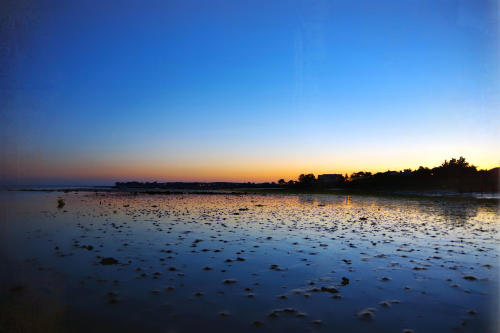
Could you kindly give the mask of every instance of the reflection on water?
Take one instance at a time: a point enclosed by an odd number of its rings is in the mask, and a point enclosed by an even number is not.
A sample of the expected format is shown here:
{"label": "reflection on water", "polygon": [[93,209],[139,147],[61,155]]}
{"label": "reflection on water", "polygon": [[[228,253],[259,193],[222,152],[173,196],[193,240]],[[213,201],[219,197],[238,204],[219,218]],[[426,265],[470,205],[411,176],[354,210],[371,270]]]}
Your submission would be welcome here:
{"label": "reflection on water", "polygon": [[[1,192],[0,275],[0,329],[27,331],[115,331],[196,331],[208,329],[222,331],[337,331],[400,332],[405,328],[419,332],[487,332],[496,330],[498,307],[498,208],[496,204],[473,201],[327,195],[170,195],[161,196],[115,194]],[[64,198],[66,206],[57,209],[58,198]]]}

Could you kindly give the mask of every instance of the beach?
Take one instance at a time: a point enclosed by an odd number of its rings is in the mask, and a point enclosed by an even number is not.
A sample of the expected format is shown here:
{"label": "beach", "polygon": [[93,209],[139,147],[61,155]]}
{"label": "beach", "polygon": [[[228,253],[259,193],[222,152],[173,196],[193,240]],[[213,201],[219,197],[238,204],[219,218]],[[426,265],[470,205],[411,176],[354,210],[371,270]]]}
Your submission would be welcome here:
{"label": "beach", "polygon": [[8,331],[125,331],[188,332],[205,330],[274,332],[279,331],[448,332],[493,332],[498,326],[499,259],[498,240],[498,205],[489,201],[447,200],[440,199],[301,194],[295,195],[182,194],[164,195],[94,192],[11,192],[1,192],[1,300],[0,327]]}

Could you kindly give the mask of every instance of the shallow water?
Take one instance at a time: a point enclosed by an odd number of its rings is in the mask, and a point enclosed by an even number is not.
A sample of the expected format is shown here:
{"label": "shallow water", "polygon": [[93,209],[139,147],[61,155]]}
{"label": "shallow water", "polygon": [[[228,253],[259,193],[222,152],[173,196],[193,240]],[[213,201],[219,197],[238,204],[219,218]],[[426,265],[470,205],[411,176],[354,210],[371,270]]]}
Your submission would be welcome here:
{"label": "shallow water", "polygon": [[[85,193],[1,192],[0,197],[0,296],[0,331],[142,331],[180,332],[207,331],[319,331],[402,332],[405,328],[418,332],[494,332],[498,329],[499,264],[498,207],[496,203],[478,201],[327,195],[141,195],[110,193]],[[119,262],[103,266],[102,258],[113,258]],[[65,207],[57,208],[58,198],[65,199]]]}

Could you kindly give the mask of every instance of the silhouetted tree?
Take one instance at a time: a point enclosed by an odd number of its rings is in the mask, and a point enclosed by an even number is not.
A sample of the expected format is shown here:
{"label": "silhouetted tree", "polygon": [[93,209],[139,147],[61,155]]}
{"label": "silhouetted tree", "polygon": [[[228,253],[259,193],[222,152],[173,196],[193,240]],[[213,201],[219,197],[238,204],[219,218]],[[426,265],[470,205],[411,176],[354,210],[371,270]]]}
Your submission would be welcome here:
{"label": "silhouetted tree", "polygon": [[298,179],[299,183],[305,185],[309,185],[315,182],[316,180],[316,176],[315,178],[314,174],[310,173],[311,174],[303,174],[299,175]]}
{"label": "silhouetted tree", "polygon": [[[418,189],[429,190],[442,189],[460,191],[494,192],[499,190],[500,184],[499,168],[495,168],[490,170],[477,170],[476,166],[469,164],[464,157],[446,160],[439,166],[432,168],[420,166],[417,170],[405,169],[402,171],[389,171],[373,173],[365,171],[353,172],[350,177],[346,174],[344,180],[339,186],[346,187],[372,189],[382,190],[387,189]],[[288,183],[289,185],[308,186],[312,185],[319,186],[327,186],[324,184],[319,183],[313,174],[301,174],[296,182],[291,179]],[[284,180],[282,179],[277,183],[284,184]]]}
{"label": "silhouetted tree", "polygon": [[433,169],[435,175],[439,177],[449,178],[450,177],[457,177],[469,175],[477,172],[476,166],[469,164],[463,156],[458,159],[453,158],[449,161],[444,161],[440,166]]}
{"label": "silhouetted tree", "polygon": [[285,184],[285,180],[283,179],[279,179],[278,182],[279,185],[284,185]]}
{"label": "silhouetted tree", "polygon": [[352,179],[366,178],[372,176],[372,173],[370,172],[366,172],[362,171],[360,172],[352,173],[350,177]]}

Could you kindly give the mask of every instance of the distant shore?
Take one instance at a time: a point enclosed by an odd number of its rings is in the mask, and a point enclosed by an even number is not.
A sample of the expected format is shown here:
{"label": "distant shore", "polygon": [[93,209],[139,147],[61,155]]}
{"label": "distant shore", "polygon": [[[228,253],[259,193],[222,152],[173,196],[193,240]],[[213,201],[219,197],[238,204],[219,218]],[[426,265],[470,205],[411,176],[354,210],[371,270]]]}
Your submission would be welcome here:
{"label": "distant shore", "polygon": [[152,195],[177,195],[182,194],[186,195],[190,194],[205,195],[237,195],[260,194],[280,194],[284,195],[311,194],[355,195],[372,196],[410,197],[421,198],[432,198],[488,200],[492,200],[500,202],[500,193],[460,192],[449,190],[395,190],[397,189],[383,190],[350,189],[342,188],[302,188],[268,187],[257,187],[215,188],[207,190],[188,188],[148,188],[135,187],[129,188],[110,186],[62,186],[58,187],[40,186],[10,187],[6,186],[1,190],[13,192],[19,191],[22,192],[61,192],[65,193],[78,192],[111,193],[147,194]]}

